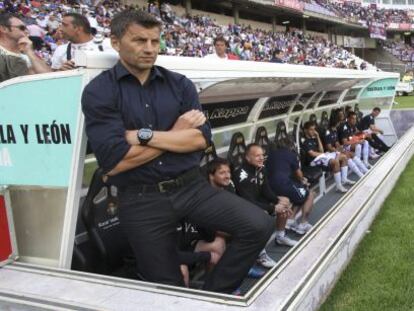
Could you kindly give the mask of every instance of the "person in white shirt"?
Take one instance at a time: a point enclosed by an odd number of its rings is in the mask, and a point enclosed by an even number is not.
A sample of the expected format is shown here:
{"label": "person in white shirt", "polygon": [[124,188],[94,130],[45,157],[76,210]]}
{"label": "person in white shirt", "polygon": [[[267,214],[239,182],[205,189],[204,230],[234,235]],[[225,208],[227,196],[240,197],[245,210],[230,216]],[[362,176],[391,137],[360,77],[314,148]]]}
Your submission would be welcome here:
{"label": "person in white shirt", "polygon": [[106,41],[100,42],[95,42],[89,21],[85,16],[77,13],[69,13],[64,15],[60,28],[63,36],[69,43],[58,46],[52,57],[52,70],[59,71],[70,70],[75,68],[75,64],[73,60],[75,52],[78,50],[89,51],[102,51],[108,49],[109,45]]}
{"label": "person in white shirt", "polygon": [[237,60],[240,58],[239,57],[233,54],[228,54],[226,53],[228,46],[227,42],[224,37],[220,36],[215,38],[213,43],[215,49],[215,53],[211,54],[205,56],[205,58],[212,59],[219,59],[226,60],[228,59]]}

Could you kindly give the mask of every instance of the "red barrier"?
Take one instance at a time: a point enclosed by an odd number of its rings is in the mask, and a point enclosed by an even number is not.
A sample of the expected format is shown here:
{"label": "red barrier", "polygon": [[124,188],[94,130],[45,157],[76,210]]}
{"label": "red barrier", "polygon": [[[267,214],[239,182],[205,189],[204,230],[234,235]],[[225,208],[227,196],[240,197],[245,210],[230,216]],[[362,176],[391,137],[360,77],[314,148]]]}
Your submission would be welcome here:
{"label": "red barrier", "polygon": [[12,253],[12,245],[11,236],[7,214],[6,205],[5,200],[3,196],[0,196],[0,264],[7,260]]}

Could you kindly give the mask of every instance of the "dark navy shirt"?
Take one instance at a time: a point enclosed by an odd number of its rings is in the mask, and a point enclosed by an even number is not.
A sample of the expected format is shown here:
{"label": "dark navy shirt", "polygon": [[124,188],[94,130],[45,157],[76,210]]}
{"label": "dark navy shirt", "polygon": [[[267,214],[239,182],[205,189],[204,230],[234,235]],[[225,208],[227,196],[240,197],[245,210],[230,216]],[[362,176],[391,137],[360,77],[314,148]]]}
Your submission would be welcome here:
{"label": "dark navy shirt", "polygon": [[269,183],[272,189],[277,189],[278,185],[285,183],[290,181],[294,174],[299,168],[299,162],[296,153],[288,149],[283,148],[279,149],[274,148],[270,148],[269,155],[267,162],[267,169],[269,177]]}
{"label": "dark navy shirt", "polygon": [[[111,69],[103,72],[94,79],[85,87],[82,97],[82,106],[85,117],[87,135],[100,167],[106,172],[112,170],[124,157],[131,147],[125,139],[125,131],[146,128],[150,128],[155,131],[166,131],[170,130],[179,116],[192,109],[202,110],[194,84],[189,79],[182,75],[158,66],[154,66],[147,81],[143,86],[120,62]],[[177,153],[167,152],[145,164],[110,178],[110,182],[118,186],[123,186],[137,184],[154,184],[168,179],[175,178],[184,172],[199,165],[202,151],[186,153]],[[200,129],[209,145],[211,139],[211,129],[207,122]]]}
{"label": "dark navy shirt", "polygon": [[301,150],[305,156],[305,164],[308,165],[312,162],[315,157],[313,157],[308,153],[311,151],[321,152],[319,150],[319,146],[317,138],[307,138],[303,137],[301,140]]}
{"label": "dark navy shirt", "polygon": [[338,127],[338,134],[339,142],[342,143],[343,139],[348,139],[351,137],[356,134],[357,130],[356,126],[352,126],[347,122],[345,122]]}
{"label": "dark navy shirt", "polygon": [[375,118],[370,114],[362,118],[358,126],[359,130],[363,131],[369,129],[371,125],[374,125],[375,123]]}
{"label": "dark navy shirt", "polygon": [[324,135],[324,141],[325,145],[330,145],[335,148],[338,141],[338,136],[337,129],[328,128],[325,132]]}

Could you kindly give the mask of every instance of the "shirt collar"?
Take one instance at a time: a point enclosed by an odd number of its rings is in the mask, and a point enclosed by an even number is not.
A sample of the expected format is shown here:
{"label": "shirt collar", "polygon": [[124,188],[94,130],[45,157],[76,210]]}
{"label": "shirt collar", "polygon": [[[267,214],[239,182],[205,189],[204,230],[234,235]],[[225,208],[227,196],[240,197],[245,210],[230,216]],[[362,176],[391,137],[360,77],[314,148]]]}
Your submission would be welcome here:
{"label": "shirt collar", "polygon": [[[132,75],[119,60],[118,62],[114,68],[116,81],[117,80],[119,80],[127,76]],[[157,78],[161,78],[163,81],[164,77],[164,76],[158,67],[159,66],[153,66],[148,81],[151,81]]]}

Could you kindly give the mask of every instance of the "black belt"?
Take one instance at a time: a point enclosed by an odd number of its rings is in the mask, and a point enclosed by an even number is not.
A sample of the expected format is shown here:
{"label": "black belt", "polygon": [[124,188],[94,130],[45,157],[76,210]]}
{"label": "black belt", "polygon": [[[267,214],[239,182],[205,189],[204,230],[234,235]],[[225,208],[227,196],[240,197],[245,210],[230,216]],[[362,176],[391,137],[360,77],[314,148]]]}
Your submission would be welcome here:
{"label": "black belt", "polygon": [[200,169],[197,167],[187,171],[176,178],[163,181],[156,184],[150,185],[141,185],[127,186],[125,190],[131,191],[136,191],[142,193],[161,193],[170,192],[178,189],[192,182],[198,176],[200,176]]}

